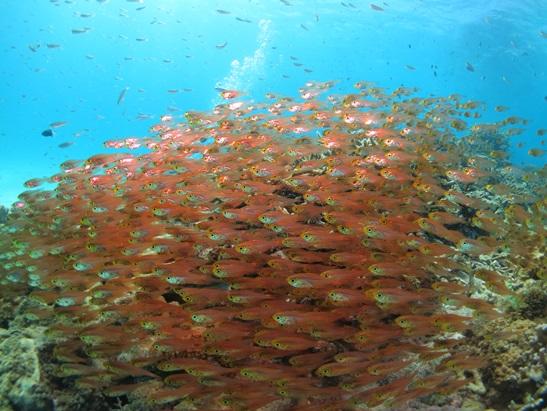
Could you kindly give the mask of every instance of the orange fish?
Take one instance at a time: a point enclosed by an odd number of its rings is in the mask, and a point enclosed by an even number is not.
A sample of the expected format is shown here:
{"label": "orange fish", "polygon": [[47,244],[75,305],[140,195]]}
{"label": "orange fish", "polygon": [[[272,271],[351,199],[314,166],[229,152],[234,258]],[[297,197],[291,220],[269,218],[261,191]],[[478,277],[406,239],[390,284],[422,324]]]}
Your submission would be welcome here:
{"label": "orange fish", "polygon": [[235,90],[226,89],[217,87],[216,90],[217,91],[219,92],[221,97],[224,99],[233,99],[239,96],[240,96],[240,92],[239,92]]}

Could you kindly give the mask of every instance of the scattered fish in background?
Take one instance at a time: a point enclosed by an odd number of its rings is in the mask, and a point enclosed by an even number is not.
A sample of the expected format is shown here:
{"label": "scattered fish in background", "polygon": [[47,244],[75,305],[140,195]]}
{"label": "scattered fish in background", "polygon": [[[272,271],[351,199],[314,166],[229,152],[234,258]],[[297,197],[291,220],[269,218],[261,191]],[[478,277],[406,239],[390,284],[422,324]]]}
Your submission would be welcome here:
{"label": "scattered fish in background", "polygon": [[545,152],[545,150],[537,148],[533,148],[528,150],[528,154],[531,156],[536,157],[540,157],[544,156]]}
{"label": "scattered fish in background", "polygon": [[510,109],[508,108],[510,107],[499,105],[494,108],[494,110],[497,112],[504,112]]}
{"label": "scattered fish in background", "polygon": [[64,126],[69,123],[66,121],[56,121],[49,124],[50,128],[54,128],[52,129],[59,128]]}
{"label": "scattered fish in background", "polygon": [[92,13],[74,12],[74,15],[78,17],[85,18],[91,18],[95,16],[96,15]]}
{"label": "scattered fish in background", "polygon": [[72,34],[81,34],[86,33],[92,29],[88,27],[83,27],[85,28],[75,28],[71,30]]}
{"label": "scattered fish in background", "polygon": [[475,70],[474,66],[471,63],[467,62],[466,65],[466,69],[471,72],[474,72]]}
{"label": "scattered fish in background", "polygon": [[54,134],[53,130],[49,129],[47,129],[41,132],[41,134],[42,136],[47,137],[52,137]]}
{"label": "scattered fish in background", "polygon": [[121,105],[124,102],[126,94],[129,88],[127,87],[125,87],[119,94],[117,101],[117,105]]}
{"label": "scattered fish in background", "polygon": [[63,149],[66,148],[67,148],[74,144],[73,142],[63,142],[58,145],[58,147]]}

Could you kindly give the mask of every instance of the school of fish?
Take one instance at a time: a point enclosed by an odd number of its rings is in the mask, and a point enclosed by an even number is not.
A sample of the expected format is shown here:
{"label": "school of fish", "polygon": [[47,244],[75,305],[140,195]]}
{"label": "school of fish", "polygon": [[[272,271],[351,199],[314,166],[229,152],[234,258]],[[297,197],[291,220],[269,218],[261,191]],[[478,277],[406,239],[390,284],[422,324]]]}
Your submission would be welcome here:
{"label": "school of fish", "polygon": [[[184,119],[165,114],[148,137],[107,141],[105,145],[122,151],[63,162],[57,175],[29,180],[0,234],[0,282],[5,295],[26,296],[26,320],[45,325],[53,345],[54,375],[79,388],[98,390],[108,396],[134,399],[155,409],[192,410],[255,410],[278,402],[286,410],[365,410],[380,406],[395,409],[420,396],[452,393],[470,383],[464,371],[485,367],[488,359],[471,356],[460,345],[472,327],[503,315],[492,303],[471,294],[472,278],[499,296],[514,294],[499,272],[476,268],[473,261],[494,257],[515,261],[532,257],[533,247],[543,241],[546,209],[544,170],[522,170],[510,164],[502,141],[526,121],[513,116],[497,123],[468,125],[480,116],[481,105],[458,96],[418,98],[414,89],[400,88],[390,92],[366,82],[357,83],[354,94],[330,95],[334,82],[309,82],[294,99],[268,93],[264,102],[248,103],[237,90],[218,89],[224,101],[210,112],[186,112]],[[538,188],[533,192],[523,192],[521,182]],[[51,190],[40,188],[45,182],[58,184]]]}

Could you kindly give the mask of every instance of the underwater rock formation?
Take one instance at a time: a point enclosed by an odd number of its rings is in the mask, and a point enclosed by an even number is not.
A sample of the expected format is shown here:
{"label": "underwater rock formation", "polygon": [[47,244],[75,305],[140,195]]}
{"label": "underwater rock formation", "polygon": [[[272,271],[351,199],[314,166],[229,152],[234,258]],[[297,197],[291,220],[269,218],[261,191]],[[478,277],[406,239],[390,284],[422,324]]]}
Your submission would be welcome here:
{"label": "underwater rock formation", "polygon": [[0,205],[0,224],[5,224],[7,221],[9,210],[5,207]]}
{"label": "underwater rock formation", "polygon": [[35,339],[30,336],[22,335],[18,332],[11,333],[7,330],[2,328],[0,332],[0,409],[5,410],[42,411],[54,410],[52,400],[48,397],[48,393],[41,385],[41,376],[42,370],[40,364],[37,344]]}
{"label": "underwater rock formation", "polygon": [[[310,83],[300,90],[301,101],[269,94],[265,103],[226,102],[209,113],[188,112],[184,122],[165,115],[148,138],[108,141],[106,147],[125,149],[148,148],[147,154],[102,154],[61,164],[61,172],[48,179],[30,179],[0,236],[0,281],[6,302],[25,297],[25,320],[44,326],[52,345],[50,378],[66,389],[95,392],[115,404],[153,410],[165,409],[250,410],[256,409],[315,410],[400,409],[416,398],[447,397],[465,387],[485,393],[480,376],[474,370],[488,366],[490,346],[478,351],[466,345],[466,337],[503,316],[495,303],[516,297],[504,270],[532,260],[544,241],[545,198],[541,172],[519,170],[508,162],[503,141],[522,120],[513,116],[497,123],[468,126],[466,121],[480,117],[479,103],[464,101],[458,96],[418,98],[412,89],[400,88],[390,93],[367,83],[359,83],[355,94],[321,97],[334,83]],[[43,182],[58,183],[52,192],[38,189]]]}
{"label": "underwater rock formation", "polygon": [[528,320],[499,319],[487,325],[481,333],[477,347],[479,351],[490,359],[489,364],[483,371],[485,381],[491,391],[488,395],[493,406],[497,409],[509,408],[515,410],[519,409],[529,401],[533,402],[533,396],[545,382],[545,371],[547,367],[546,353],[547,325]]}

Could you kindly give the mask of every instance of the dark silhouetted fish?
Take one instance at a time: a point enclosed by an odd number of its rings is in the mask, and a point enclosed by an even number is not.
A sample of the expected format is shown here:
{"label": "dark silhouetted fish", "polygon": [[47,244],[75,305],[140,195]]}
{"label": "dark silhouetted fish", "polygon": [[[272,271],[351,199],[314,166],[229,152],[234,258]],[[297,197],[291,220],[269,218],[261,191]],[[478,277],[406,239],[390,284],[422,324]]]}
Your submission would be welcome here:
{"label": "dark silhouetted fish", "polygon": [[71,30],[72,34],[82,34],[87,32],[91,30],[91,28],[87,27],[83,28],[75,28]]}
{"label": "dark silhouetted fish", "polygon": [[126,87],[121,91],[117,100],[117,104],[120,105],[124,101],[126,93],[127,93],[128,88]]}

